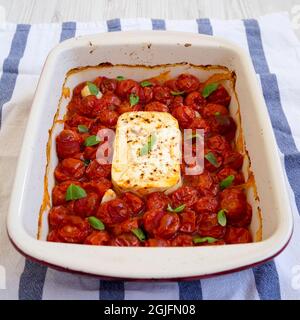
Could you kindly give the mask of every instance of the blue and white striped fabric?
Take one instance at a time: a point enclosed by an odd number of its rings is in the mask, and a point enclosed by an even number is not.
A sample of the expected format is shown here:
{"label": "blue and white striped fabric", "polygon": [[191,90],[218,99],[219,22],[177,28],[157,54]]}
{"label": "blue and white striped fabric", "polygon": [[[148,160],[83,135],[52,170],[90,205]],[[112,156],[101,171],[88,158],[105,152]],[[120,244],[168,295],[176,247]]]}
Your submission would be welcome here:
{"label": "blue and white striped fabric", "polygon": [[[116,19],[104,22],[90,23],[68,22],[61,24],[26,25],[0,24],[0,146],[0,177],[1,181],[0,204],[0,264],[6,269],[6,290],[0,290],[0,299],[101,299],[105,300],[142,299],[158,300],[163,299],[275,299],[300,299],[300,252],[299,248],[300,238],[300,125],[300,107],[299,73],[300,67],[300,44],[293,32],[287,13],[264,16],[257,19],[224,21],[204,19],[177,21],[154,19]],[[103,32],[112,32],[121,30],[175,30],[221,36],[235,42],[249,52],[260,82],[272,123],[286,176],[289,193],[295,220],[295,230],[291,241],[285,251],[274,260],[259,266],[240,272],[199,281],[183,282],[143,282],[102,281],[98,279],[59,272],[25,259],[14,250],[7,237],[5,230],[5,219],[17,156],[20,148],[25,125],[39,75],[48,52],[59,42],[74,36]]]}

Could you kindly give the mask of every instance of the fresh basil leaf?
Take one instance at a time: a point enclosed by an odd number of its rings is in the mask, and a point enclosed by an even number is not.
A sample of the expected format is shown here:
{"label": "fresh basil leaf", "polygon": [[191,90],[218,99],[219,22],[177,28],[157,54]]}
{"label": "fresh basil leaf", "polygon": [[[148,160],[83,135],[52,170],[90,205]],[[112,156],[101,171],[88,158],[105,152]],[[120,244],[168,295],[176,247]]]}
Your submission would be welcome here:
{"label": "fresh basil leaf", "polygon": [[90,216],[89,218],[88,216],[88,221],[92,227],[94,229],[102,231],[105,230],[105,226],[101,220],[94,216]]}
{"label": "fresh basil leaf", "polygon": [[130,97],[130,105],[132,106],[136,106],[134,105],[138,104],[139,100],[139,96],[135,95],[136,94],[131,94]]}
{"label": "fresh basil leaf", "polygon": [[197,236],[193,238],[193,242],[196,244],[207,242],[209,243],[213,243],[217,241],[218,240],[212,237],[203,237]]}
{"label": "fresh basil leaf", "polygon": [[211,95],[214,91],[216,91],[219,85],[216,83],[213,83],[206,85],[203,90],[202,92],[202,96],[205,98],[206,98]]}
{"label": "fresh basil leaf", "polygon": [[121,81],[125,79],[123,76],[118,76],[117,75],[116,80]]}
{"label": "fresh basil leaf", "polygon": [[214,116],[215,115],[216,116],[220,116],[222,114],[219,112],[215,112]]}
{"label": "fresh basil leaf", "polygon": [[99,144],[102,141],[95,135],[94,135],[87,137],[85,140],[84,145],[87,147]]}
{"label": "fresh basil leaf", "polygon": [[169,204],[168,203],[167,211],[172,212],[178,213],[182,212],[185,208],[186,206],[187,205],[183,204],[175,208],[171,208],[173,207]]}
{"label": "fresh basil leaf", "polygon": [[228,176],[219,183],[220,188],[223,189],[224,189],[231,186],[235,178],[235,176],[234,175],[230,175]]}
{"label": "fresh basil leaf", "polygon": [[87,159],[84,159],[83,161],[85,166],[88,166],[90,164],[91,160]]}
{"label": "fresh basil leaf", "polygon": [[217,169],[220,165],[217,160],[215,156],[212,152],[208,152],[204,157],[214,166],[215,166]]}
{"label": "fresh basil leaf", "polygon": [[87,82],[87,85],[91,94],[92,95],[93,95],[97,96],[99,92],[99,88],[93,83],[91,82]]}
{"label": "fresh basil leaf", "polygon": [[139,150],[140,157],[141,156],[148,154],[153,148],[155,144],[157,139],[155,134],[151,134],[148,138],[148,139],[147,143]]}
{"label": "fresh basil leaf", "polygon": [[87,126],[83,125],[78,125],[78,132],[81,133],[87,133],[89,130]]}
{"label": "fresh basil leaf", "polygon": [[66,201],[75,200],[79,199],[84,198],[87,196],[86,191],[82,188],[81,187],[74,184],[70,184],[68,188],[67,187],[66,196]]}
{"label": "fresh basil leaf", "polygon": [[226,210],[222,209],[218,212],[217,217],[219,225],[223,226],[224,227],[225,227],[227,223]]}
{"label": "fresh basil leaf", "polygon": [[145,80],[146,81],[143,81],[139,84],[143,87],[153,86],[153,83],[149,81]]}
{"label": "fresh basil leaf", "polygon": [[171,91],[171,93],[174,97],[175,96],[181,95],[185,93],[185,91]]}
{"label": "fresh basil leaf", "polygon": [[136,229],[132,229],[131,231],[140,241],[144,241],[146,238],[146,236],[142,229],[138,228],[134,228]]}

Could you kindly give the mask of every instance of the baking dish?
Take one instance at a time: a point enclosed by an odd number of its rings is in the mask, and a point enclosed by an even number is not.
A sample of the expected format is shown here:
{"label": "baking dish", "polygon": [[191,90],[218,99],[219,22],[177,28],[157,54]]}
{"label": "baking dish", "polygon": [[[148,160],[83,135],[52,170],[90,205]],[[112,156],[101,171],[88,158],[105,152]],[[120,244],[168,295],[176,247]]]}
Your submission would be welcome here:
{"label": "baking dish", "polygon": [[[174,32],[128,32],[97,35],[72,39],[62,43],[55,48],[48,57],[38,85],[20,157],[12,195],[7,227],[11,240],[22,253],[39,261],[64,269],[106,277],[133,279],[182,279],[206,276],[243,268],[267,260],[279,253],[288,242],[292,231],[292,217],[285,187],[285,182],[271,125],[250,59],[240,48],[219,38]],[[251,204],[255,204],[256,214],[251,225],[252,236],[259,241],[249,244],[203,247],[169,248],[136,248],[72,245],[44,241],[47,230],[47,216],[43,215],[40,222],[43,226],[39,241],[37,237],[38,225],[38,215],[44,195],[44,177],[47,160],[46,146],[48,139],[48,131],[52,126],[54,115],[63,116],[68,99],[68,89],[61,97],[62,87],[73,87],[80,82],[93,78],[99,73],[99,67],[81,68],[88,66],[95,66],[108,62],[118,66],[114,68],[102,68],[101,72],[117,75],[120,67],[125,77],[146,78],[145,72],[162,72],[174,65],[173,73],[188,70],[196,73],[194,65],[220,65],[234,71],[236,76],[236,90],[237,98],[234,109],[240,105],[241,122],[246,148],[251,160],[251,171],[254,173],[259,200],[255,192],[248,194]],[[52,157],[54,145],[50,143],[48,152],[49,160],[47,174],[49,191],[53,183],[53,170],[56,160]],[[132,67],[138,65],[157,66],[147,69]],[[260,212],[262,212],[263,228],[260,228]],[[59,130],[59,125],[53,128],[53,134]],[[225,70],[219,67],[219,73]],[[160,68],[156,65],[167,65]],[[58,104],[60,109],[56,115]]]}

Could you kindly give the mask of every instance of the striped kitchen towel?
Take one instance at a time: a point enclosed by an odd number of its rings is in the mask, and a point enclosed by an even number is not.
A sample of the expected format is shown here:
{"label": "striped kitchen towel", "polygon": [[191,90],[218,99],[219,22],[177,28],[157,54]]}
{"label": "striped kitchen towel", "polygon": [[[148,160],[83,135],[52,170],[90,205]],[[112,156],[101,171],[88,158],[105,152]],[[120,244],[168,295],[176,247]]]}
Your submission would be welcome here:
{"label": "striped kitchen towel", "polygon": [[[300,299],[300,216],[300,150],[300,107],[299,73],[300,67],[300,47],[299,42],[294,34],[287,13],[281,13],[261,17],[257,19],[224,21],[212,19],[182,20],[178,21],[154,19],[116,19],[103,22],[87,23],[66,22],[61,24],[0,24],[0,162],[0,299],[119,299],[149,299],[153,300],[170,299]],[[183,282],[144,282],[103,281],[93,278],[60,272],[23,258],[10,244],[5,229],[5,222],[15,169],[25,127],[33,96],[42,67],[48,52],[60,41],[76,36],[102,32],[112,32],[122,30],[175,30],[221,36],[238,44],[250,54],[260,82],[274,130],[284,169],[295,221],[294,235],[286,250],[275,259],[262,265],[240,272],[199,281]]]}

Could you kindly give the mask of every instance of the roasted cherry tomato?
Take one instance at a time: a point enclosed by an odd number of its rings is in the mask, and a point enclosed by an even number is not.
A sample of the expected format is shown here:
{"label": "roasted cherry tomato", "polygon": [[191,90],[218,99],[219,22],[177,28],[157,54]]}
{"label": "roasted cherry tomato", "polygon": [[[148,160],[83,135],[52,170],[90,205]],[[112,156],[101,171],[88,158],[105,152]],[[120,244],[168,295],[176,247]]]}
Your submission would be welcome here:
{"label": "roasted cherry tomato", "polygon": [[53,206],[55,206],[62,205],[66,203],[66,191],[70,184],[74,184],[80,186],[81,186],[81,183],[77,181],[71,181],[69,180],[55,186],[52,191],[52,202]]}
{"label": "roasted cherry tomato", "polygon": [[158,238],[169,239],[174,236],[179,229],[180,227],[180,220],[178,214],[174,213],[165,213],[161,218],[158,225],[157,229],[155,230],[155,234]]}
{"label": "roasted cherry tomato", "polygon": [[247,206],[246,197],[244,191],[240,189],[236,189],[230,188],[222,191],[220,195],[221,197],[221,201],[220,205],[222,209],[226,210],[226,215],[230,222],[231,221],[236,221],[240,220],[245,217],[246,213]]}
{"label": "roasted cherry tomato", "polygon": [[194,204],[194,208],[198,213],[213,212],[217,212],[219,206],[219,202],[217,198],[212,196],[203,196]]}
{"label": "roasted cherry tomato", "polygon": [[171,91],[168,87],[164,86],[157,86],[153,88],[153,100],[157,101],[168,106],[172,102],[173,98]]}
{"label": "roasted cherry tomato", "polygon": [[136,236],[131,233],[125,233],[121,235],[112,240],[112,245],[115,246],[126,246],[124,247],[133,246],[141,246],[141,242],[140,241]]}
{"label": "roasted cherry tomato", "polygon": [[75,155],[80,152],[81,139],[79,135],[75,132],[71,130],[64,130],[60,132],[60,133],[56,138],[56,148],[58,157],[61,159],[69,158]]}
{"label": "roasted cherry tomato", "polygon": [[181,74],[177,79],[176,84],[177,88],[181,91],[183,91],[186,93],[192,92],[197,90],[199,87],[200,83],[198,79],[194,76],[190,74]]}
{"label": "roasted cherry tomato", "polygon": [[144,228],[150,235],[154,235],[155,232],[157,227],[158,227],[160,220],[165,213],[163,210],[158,209],[154,209],[146,212],[145,213],[143,216],[143,224]]}
{"label": "roasted cherry tomato", "polygon": [[201,213],[198,217],[197,222],[199,235],[202,237],[211,237],[216,238],[218,239],[223,237],[225,233],[226,229],[225,227],[221,226],[218,222],[218,220],[217,213],[211,212],[204,212],[206,213]]}
{"label": "roasted cherry tomato", "polygon": [[252,238],[250,233],[248,229],[244,228],[228,227],[224,238],[227,244],[232,244],[247,243],[252,242]]}
{"label": "roasted cherry tomato", "polygon": [[201,113],[202,113],[201,111],[205,108],[206,104],[207,103],[205,98],[197,91],[192,91],[194,92],[190,92],[186,97],[184,101],[185,103],[185,105],[190,106],[195,110]]}
{"label": "roasted cherry tomato", "polygon": [[55,178],[59,183],[68,180],[78,180],[82,178],[85,172],[85,167],[84,163],[80,160],[72,158],[69,158],[62,160],[57,166],[54,172]]}
{"label": "roasted cherry tomato", "polygon": [[117,85],[117,89],[116,92],[119,97],[123,98],[127,98],[132,94],[138,95],[140,91],[140,85],[135,81],[131,79],[124,79],[126,80],[119,81]]}
{"label": "roasted cherry tomato", "polygon": [[122,199],[126,204],[129,211],[132,216],[136,216],[142,212],[144,210],[145,206],[143,201],[141,198],[134,194],[129,192],[127,192],[123,194]]}
{"label": "roasted cherry tomato", "polygon": [[91,232],[91,228],[88,222],[80,217],[76,216],[69,215],[64,219],[62,223],[58,229],[58,236],[64,240],[65,242],[76,243],[82,243],[85,239]]}
{"label": "roasted cherry tomato", "polygon": [[97,160],[93,160],[88,166],[86,169],[86,174],[88,178],[92,180],[96,180],[100,178],[106,178],[110,176],[111,169],[111,165],[107,164],[100,164]]}
{"label": "roasted cherry tomato", "polygon": [[178,235],[171,241],[172,246],[181,247],[193,246],[193,237],[191,235],[181,234],[179,235]]}
{"label": "roasted cherry tomato", "polygon": [[110,241],[111,241],[109,234],[107,231],[94,231],[85,239],[84,244],[95,245],[101,245],[106,246],[110,245]]}
{"label": "roasted cherry tomato", "polygon": [[112,185],[111,181],[105,178],[101,178],[87,182],[84,182],[83,184],[83,188],[88,192],[93,192],[97,193],[100,198],[102,198],[105,192],[112,187]]}
{"label": "roasted cherry tomato", "polygon": [[49,224],[51,228],[55,228],[59,226],[62,223],[66,216],[70,214],[69,210],[65,207],[60,205],[61,206],[55,206],[50,209],[48,216]]}
{"label": "roasted cherry tomato", "polygon": [[130,213],[125,202],[119,198],[103,203],[100,205],[98,210],[97,215],[103,222],[103,223],[108,225],[109,226],[119,223],[120,223],[124,221],[130,217]]}
{"label": "roasted cherry tomato", "polygon": [[217,176],[220,182],[225,179],[229,176],[233,176],[234,178],[231,185],[237,185],[242,184],[245,182],[243,174],[241,172],[237,172],[237,171],[229,167],[224,167],[224,168],[220,170],[217,174]]}
{"label": "roasted cherry tomato", "polygon": [[189,106],[179,106],[174,109],[173,108],[172,114],[178,121],[181,128],[190,128],[190,125],[196,117],[196,112]]}
{"label": "roasted cherry tomato", "polygon": [[191,208],[196,202],[198,198],[198,192],[195,188],[188,186],[183,186],[172,193],[171,198],[173,206],[173,207],[177,207],[184,204],[186,208]]}
{"label": "roasted cherry tomato", "polygon": [[228,107],[230,103],[231,99],[231,98],[226,89],[221,85],[219,85],[218,89],[212,93],[211,93],[207,99],[208,102],[211,103],[225,105],[223,106]]}
{"label": "roasted cherry tomato", "polygon": [[169,240],[161,239],[152,238],[145,241],[145,246],[148,247],[167,247],[171,245]]}
{"label": "roasted cherry tomato", "polygon": [[155,192],[148,195],[147,198],[146,202],[147,210],[166,210],[168,205],[170,202],[170,201],[169,197],[165,194],[161,192]]}
{"label": "roasted cherry tomato", "polygon": [[236,151],[226,151],[224,154],[224,165],[229,167],[235,170],[239,170],[242,168],[243,162],[243,155]]}
{"label": "roasted cherry tomato", "polygon": [[98,194],[91,192],[93,193],[88,193],[86,197],[79,199],[74,201],[73,209],[74,213],[82,217],[87,217],[95,214],[97,211],[99,203],[99,198]]}
{"label": "roasted cherry tomato", "polygon": [[129,219],[124,221],[111,227],[112,233],[116,236],[120,235],[124,233],[128,233],[135,229],[139,228],[139,226],[140,222],[138,218],[131,218]]}
{"label": "roasted cherry tomato", "polygon": [[157,102],[152,102],[146,105],[145,107],[145,111],[150,111],[165,112],[169,112],[169,108],[165,104],[155,101]]}
{"label": "roasted cherry tomato", "polygon": [[228,113],[228,109],[225,106],[218,104],[207,103],[209,104],[205,105],[201,111],[201,115],[205,118],[208,118],[212,116],[218,117],[219,115],[223,116],[227,116],[229,112]]}
{"label": "roasted cherry tomato", "polygon": [[185,210],[179,215],[180,219],[180,227],[179,231],[186,233],[194,233],[196,230],[196,213],[192,210]]}

